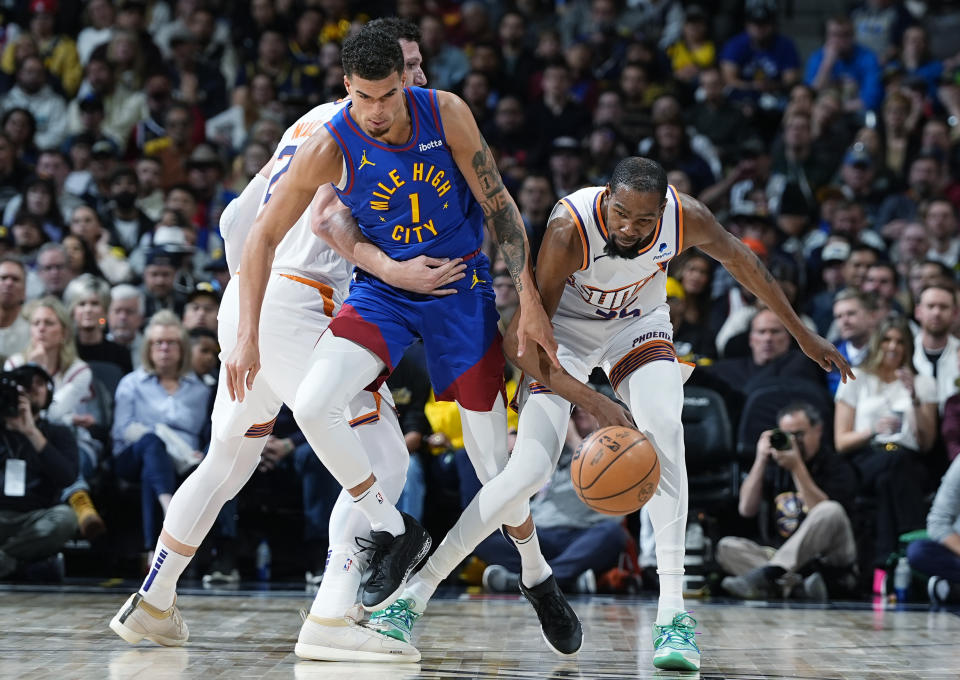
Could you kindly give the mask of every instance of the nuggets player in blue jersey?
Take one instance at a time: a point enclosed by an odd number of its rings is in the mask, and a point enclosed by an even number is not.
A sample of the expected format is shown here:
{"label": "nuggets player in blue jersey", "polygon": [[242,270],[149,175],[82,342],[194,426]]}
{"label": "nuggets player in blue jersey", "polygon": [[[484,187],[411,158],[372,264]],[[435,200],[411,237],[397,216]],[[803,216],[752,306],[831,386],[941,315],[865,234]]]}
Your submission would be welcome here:
{"label": "nuggets player in blue jersey", "polygon": [[[359,266],[348,298],[315,349],[292,409],[314,450],[372,524],[372,574],[360,598],[368,612],[390,605],[398,598],[409,573],[429,549],[430,539],[414,519],[398,512],[384,495],[354,432],[342,420],[349,400],[362,389],[373,389],[389,375],[407,347],[419,337],[423,342],[436,397],[459,403],[466,448],[482,482],[491,479],[506,465],[507,455],[502,350],[487,258],[480,251],[484,224],[490,228],[507,263],[521,300],[515,331],[520,352],[533,343],[555,360],[556,345],[533,279],[524,228],[517,207],[504,186],[493,157],[464,101],[449,93],[403,87],[402,55],[396,41],[367,25],[344,42],[342,57],[350,105],[289,158],[286,172],[276,173],[271,197],[259,215],[241,262],[239,343],[226,362],[230,395],[240,399],[259,371],[259,315],[266,277],[276,246],[322,184],[332,183],[358,223],[362,236],[338,248]],[[561,654],[575,653],[583,642],[579,620],[560,592],[541,551],[526,503],[504,522],[522,557],[526,593],[537,611],[546,640]],[[457,293],[444,298],[403,292],[368,273],[380,259],[406,260],[419,255],[464,262],[468,275],[453,285]]]}

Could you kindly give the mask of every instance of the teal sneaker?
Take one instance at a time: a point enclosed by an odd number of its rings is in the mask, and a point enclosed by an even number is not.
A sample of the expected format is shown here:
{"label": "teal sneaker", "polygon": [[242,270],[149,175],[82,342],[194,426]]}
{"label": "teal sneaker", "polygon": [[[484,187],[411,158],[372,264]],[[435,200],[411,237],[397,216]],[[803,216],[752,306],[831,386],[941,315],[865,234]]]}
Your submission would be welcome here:
{"label": "teal sneaker", "polygon": [[696,620],[686,612],[681,612],[676,615],[669,625],[653,625],[653,644],[654,648],[653,665],[657,668],[665,670],[695,671],[700,669],[701,661],[701,654],[698,646],[695,641],[695,628],[697,624]]}
{"label": "teal sneaker", "polygon": [[412,637],[412,628],[422,614],[415,611],[413,601],[401,598],[384,609],[375,612],[371,615],[368,626],[390,637],[409,643]]}

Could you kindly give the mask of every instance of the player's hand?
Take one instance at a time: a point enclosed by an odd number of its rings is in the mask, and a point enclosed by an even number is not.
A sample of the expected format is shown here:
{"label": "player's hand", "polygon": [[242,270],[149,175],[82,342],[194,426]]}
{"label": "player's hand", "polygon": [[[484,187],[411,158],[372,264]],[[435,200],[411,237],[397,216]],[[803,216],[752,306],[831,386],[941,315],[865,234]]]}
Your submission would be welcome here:
{"label": "player's hand", "polygon": [[841,381],[845,384],[848,378],[856,379],[847,360],[842,356],[834,345],[819,335],[808,331],[806,335],[798,339],[801,350],[826,371],[832,371],[834,366],[841,372]]}
{"label": "player's hand", "polygon": [[243,402],[245,391],[252,389],[255,378],[260,369],[260,360],[258,343],[254,341],[241,342],[231,351],[226,363],[227,385],[230,400]]}
{"label": "player's hand", "polygon": [[522,357],[525,352],[528,340],[540,346],[557,368],[561,367],[557,354],[558,346],[553,334],[552,324],[538,298],[536,303],[521,303],[517,314],[518,318],[517,331],[518,344],[517,349],[517,356]]}
{"label": "player's hand", "polygon": [[617,426],[636,429],[636,426],[630,413],[622,406],[616,402],[601,394],[597,393],[597,397],[591,405],[589,412],[598,422],[598,429],[611,426]]}
{"label": "player's hand", "polygon": [[456,288],[444,288],[464,278],[466,266],[460,258],[449,259],[445,258],[435,258],[421,255],[409,260],[395,263],[388,283],[396,287],[416,293],[440,296],[445,296],[457,293]]}

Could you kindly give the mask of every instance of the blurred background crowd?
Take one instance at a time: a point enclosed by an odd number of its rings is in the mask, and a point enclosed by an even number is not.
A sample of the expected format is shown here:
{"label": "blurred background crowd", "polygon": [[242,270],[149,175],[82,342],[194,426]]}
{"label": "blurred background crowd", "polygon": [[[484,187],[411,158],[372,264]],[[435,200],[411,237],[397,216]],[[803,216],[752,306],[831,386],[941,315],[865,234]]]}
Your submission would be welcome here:
{"label": "blurred background crowd", "polygon": [[[710,259],[692,250],[670,265],[668,291],[678,356],[699,364],[687,387],[684,416],[692,491],[688,546],[688,591],[711,590],[745,598],[858,596],[888,591],[898,565],[938,601],[955,596],[960,576],[960,463],[949,467],[960,449],[960,318],[956,288],[960,259],[960,56],[953,37],[960,26],[960,3],[884,0],[851,3],[781,0],[464,0],[304,0],[0,0],[0,353],[6,362],[0,380],[0,454],[6,462],[4,495],[0,496],[0,577],[13,580],[139,573],[175,487],[202,457],[219,364],[216,331],[220,293],[229,277],[218,227],[220,213],[271,156],[285,128],[310,107],[345,95],[339,45],[350,31],[372,17],[398,15],[418,27],[428,86],[457,92],[471,108],[518,204],[535,255],[555,200],[583,186],[603,185],[621,157],[640,154],[661,162],[675,188],[700,200],[767,265],[805,323],[836,343],[856,368],[858,381],[842,385],[800,354],[780,321]],[[259,472],[223,513],[194,570],[207,583],[235,583],[272,558],[274,577],[317,582],[326,551],[326,520],[338,490],[285,411],[267,442]],[[620,521],[591,513],[575,499],[564,468],[568,451],[554,480],[534,501],[534,514],[558,578],[569,590],[618,592],[657,587],[651,532],[642,514]],[[465,457],[456,407],[433,400],[420,347],[413,347],[390,381],[413,460],[402,506],[441,536],[478,487]],[[495,590],[515,587],[516,557],[496,535],[480,546],[458,578]],[[505,268],[493,277],[498,309],[508,322],[518,303]],[[567,442],[570,452],[596,424],[575,411]]]}

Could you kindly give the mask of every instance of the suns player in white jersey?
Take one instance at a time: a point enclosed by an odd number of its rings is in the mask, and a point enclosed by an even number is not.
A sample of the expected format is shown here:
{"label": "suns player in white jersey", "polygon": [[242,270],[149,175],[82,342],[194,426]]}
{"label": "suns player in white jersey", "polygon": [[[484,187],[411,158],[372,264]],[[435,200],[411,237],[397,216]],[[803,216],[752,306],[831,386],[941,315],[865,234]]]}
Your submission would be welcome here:
{"label": "suns player in white jersey", "polygon": [[[219,389],[212,418],[212,442],[204,461],[173,496],[155,552],[155,562],[139,592],[131,596],[111,622],[111,628],[130,643],[146,637],[164,645],[184,644],[188,631],[174,604],[176,582],[212,525],[223,504],[239,491],[256,469],[265,442],[282,403],[292,404],[313,348],[346,295],[352,267],[313,232],[323,235],[325,216],[344,210],[331,186],[321,187],[312,203],[277,248],[261,316],[262,376],[241,402],[231,400],[226,389]],[[354,602],[366,559],[354,543],[354,537],[369,535],[370,525],[348,498],[339,498],[331,514],[327,569],[313,608],[302,629],[295,651],[300,657],[323,660],[416,661],[420,654],[411,646],[355,624],[348,616]],[[236,273],[243,247],[258,211],[271,197],[271,189],[282,177],[299,145],[347,103],[343,101],[316,106],[286,131],[271,160],[224,212],[220,222],[230,271]],[[388,389],[384,386],[378,394],[362,393],[351,403],[349,416],[392,502],[402,491],[409,458]],[[375,273],[420,293],[446,294],[444,286],[464,276],[456,261],[444,264],[430,258],[419,258],[406,264],[389,263],[394,269]],[[236,278],[225,289],[218,318],[222,357],[236,345],[239,306]],[[425,84],[417,41],[404,39],[401,31],[398,35],[407,66],[407,77],[419,86]]]}
{"label": "suns player in white jersey", "polygon": [[546,311],[551,315],[561,368],[555,367],[542,351],[517,357],[515,333],[505,332],[505,351],[527,376],[514,451],[504,470],[481,490],[398,602],[374,617],[380,628],[408,641],[411,625],[425,609],[420,573],[430,578],[437,564],[454,564],[549,480],[565,439],[572,402],[596,415],[601,424],[631,425],[630,418],[618,405],[585,385],[594,366],[603,368],[617,396],[627,405],[638,429],[652,442],[661,462],[661,483],[647,507],[654,527],[661,592],[654,632],[654,665],[663,669],[698,670],[701,656],[694,639],[695,621],[683,610],[682,587],[687,491],[682,425],[683,383],[691,368],[676,361],[665,288],[669,262],[686,248],[698,247],[722,263],[735,278],[778,314],[807,355],[828,371],[834,363],[845,378],[851,375],[849,366],[832,344],[808,330],[796,315],[773,278],[752,252],[724,229],[701,203],[667,185],[665,171],[653,160],[633,157],[619,162],[607,187],[584,188],[560,200],[551,214],[537,260],[536,276]]}

